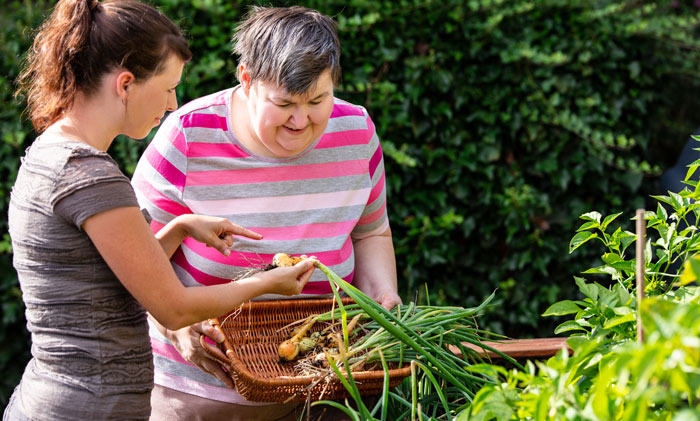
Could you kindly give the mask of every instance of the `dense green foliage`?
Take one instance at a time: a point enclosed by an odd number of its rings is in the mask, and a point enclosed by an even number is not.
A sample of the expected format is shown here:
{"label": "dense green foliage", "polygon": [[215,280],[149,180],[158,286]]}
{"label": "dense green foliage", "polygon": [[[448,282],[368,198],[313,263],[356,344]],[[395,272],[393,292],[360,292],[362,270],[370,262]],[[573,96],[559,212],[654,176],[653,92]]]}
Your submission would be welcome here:
{"label": "dense green foliage", "polygon": [[[554,324],[542,323],[538,317],[554,300],[574,297],[570,277],[588,267],[595,254],[586,249],[569,256],[567,246],[578,215],[594,208],[605,214],[616,208],[641,207],[660,170],[670,165],[697,122],[691,111],[698,101],[700,50],[694,36],[698,10],[670,2],[538,0],[448,0],[437,2],[418,0],[309,0],[257,2],[275,5],[298,4],[316,8],[338,20],[343,54],[343,81],[336,95],[367,107],[376,125],[385,149],[390,215],[394,234],[402,293],[408,298],[426,282],[433,302],[474,306],[498,288],[493,309],[483,320],[489,329],[517,336],[550,336]],[[19,61],[49,2],[8,1],[0,15],[0,213],[1,251],[0,300],[2,307],[0,370],[4,373],[0,393],[3,405],[27,358],[28,348],[16,275],[9,268],[10,247],[6,227],[8,195],[23,151],[35,135],[21,115],[23,105],[11,97]],[[195,58],[186,68],[186,78],[178,92],[182,102],[235,84],[235,63],[229,44],[232,27],[249,3],[224,0],[153,0],[188,32]],[[120,138],[110,150],[129,175],[146,143]]]}
{"label": "dense green foliage", "polygon": [[[688,172],[689,189],[653,197],[658,200],[656,211],[643,212],[647,233],[644,249],[644,292],[638,295],[636,281],[636,253],[632,245],[636,238],[636,234],[625,229],[627,223],[615,224],[620,212],[604,218],[596,211],[580,216],[584,220],[570,244],[572,252],[582,246],[603,243],[602,264],[584,272],[590,276],[603,274],[613,282],[609,287],[577,276],[576,281],[584,300],[562,300],[549,307],[544,315],[567,315],[572,318],[557,326],[557,332],[567,332],[572,336],[566,341],[574,353],[561,352],[546,362],[528,363],[526,370],[509,370],[485,364],[468,368],[471,372],[488,376],[492,380],[481,389],[470,406],[456,419],[466,421],[553,420],[700,420],[700,374],[697,368],[700,363],[700,318],[700,287],[691,284],[700,278],[700,231],[695,223],[700,213],[700,190],[696,181],[689,181],[690,175],[700,167],[700,161],[695,161]],[[644,334],[639,338],[637,326],[641,322]]]}

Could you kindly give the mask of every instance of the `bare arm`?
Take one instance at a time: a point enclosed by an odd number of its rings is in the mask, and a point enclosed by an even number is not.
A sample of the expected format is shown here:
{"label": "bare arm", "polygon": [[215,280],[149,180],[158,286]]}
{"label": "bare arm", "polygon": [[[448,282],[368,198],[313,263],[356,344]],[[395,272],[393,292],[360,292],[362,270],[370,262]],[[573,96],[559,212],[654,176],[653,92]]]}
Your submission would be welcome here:
{"label": "bare arm", "polygon": [[401,299],[398,294],[396,264],[391,231],[388,229],[381,234],[354,241],[355,267],[355,272],[353,284],[366,294],[389,310],[397,304],[401,304]]}
{"label": "bare arm", "polygon": [[289,295],[299,294],[313,271],[313,261],[306,260],[291,268],[282,268],[257,274],[252,277],[225,284],[205,287],[185,288],[176,276],[162,247],[151,231],[138,208],[134,207],[120,207],[96,214],[85,221],[83,227],[108,265],[126,288],[162,325],[170,329],[177,329],[225,313],[256,296],[267,293],[275,293]]}
{"label": "bare arm", "polygon": [[227,257],[230,253],[229,247],[233,246],[234,239],[233,235],[239,235],[258,240],[263,237],[259,234],[237,225],[223,218],[202,215],[188,214],[184,214],[178,216],[161,229],[155,235],[164,251],[167,257],[171,257],[186,237],[192,237],[196,240],[209,246],[215,248]]}

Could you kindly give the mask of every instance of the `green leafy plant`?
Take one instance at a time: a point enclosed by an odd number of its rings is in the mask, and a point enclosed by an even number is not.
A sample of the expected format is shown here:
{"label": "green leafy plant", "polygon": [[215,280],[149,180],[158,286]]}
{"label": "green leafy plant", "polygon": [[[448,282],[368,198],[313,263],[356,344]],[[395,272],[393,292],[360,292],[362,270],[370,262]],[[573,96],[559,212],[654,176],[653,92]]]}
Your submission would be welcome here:
{"label": "green leafy plant", "polygon": [[[591,240],[600,240],[605,248],[601,265],[583,272],[592,276],[609,275],[609,287],[575,276],[575,281],[585,299],[560,301],[549,307],[544,316],[574,316],[558,326],[554,332],[572,334],[567,342],[574,355],[565,350],[546,362],[528,363],[527,370],[507,370],[489,365],[478,365],[467,369],[493,379],[480,390],[471,406],[459,415],[458,420],[500,420],[521,419],[544,420],[661,420],[700,419],[700,351],[700,319],[700,287],[687,285],[699,275],[692,263],[698,260],[698,228],[690,223],[700,215],[700,208],[696,203],[700,193],[698,183],[690,179],[700,165],[700,159],[690,165],[685,181],[692,189],[685,188],[680,192],[653,196],[658,202],[655,212],[643,212],[647,230],[652,233],[644,244],[644,266],[645,289],[641,306],[637,300],[635,279],[636,257],[628,256],[628,247],[637,239],[634,233],[613,227],[613,222],[622,214],[616,213],[604,218],[597,211],[581,215],[584,221],[568,246],[571,253]],[[645,339],[637,337],[636,322],[641,318]]]}
{"label": "green leafy plant", "polygon": [[573,356],[563,352],[544,363],[529,363],[526,371],[509,370],[489,365],[473,366],[470,371],[491,376],[492,381],[480,390],[470,408],[459,415],[457,420],[592,420],[696,420],[700,419],[700,323],[700,295],[697,291],[684,302],[673,301],[661,296],[645,300],[641,306],[647,340],[642,343],[632,340],[613,346],[604,333],[587,340],[570,340],[573,350]]}

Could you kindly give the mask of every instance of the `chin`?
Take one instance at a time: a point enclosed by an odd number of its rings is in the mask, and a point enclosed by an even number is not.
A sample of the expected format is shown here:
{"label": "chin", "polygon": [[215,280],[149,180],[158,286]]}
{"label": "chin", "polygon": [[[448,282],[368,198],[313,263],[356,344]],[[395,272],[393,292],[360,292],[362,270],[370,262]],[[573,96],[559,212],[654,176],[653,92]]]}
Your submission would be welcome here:
{"label": "chin", "polygon": [[133,132],[129,133],[124,133],[124,135],[132,139],[138,140],[142,140],[147,137],[150,132],[153,129],[149,129],[148,131]]}

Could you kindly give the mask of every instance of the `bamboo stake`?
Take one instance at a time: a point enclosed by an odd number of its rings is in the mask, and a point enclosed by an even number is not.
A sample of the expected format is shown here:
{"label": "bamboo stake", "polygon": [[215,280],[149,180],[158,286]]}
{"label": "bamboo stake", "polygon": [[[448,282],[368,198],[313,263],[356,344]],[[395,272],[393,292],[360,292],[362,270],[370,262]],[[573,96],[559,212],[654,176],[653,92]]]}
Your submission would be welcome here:
{"label": "bamboo stake", "polygon": [[644,252],[646,240],[646,222],[644,218],[645,210],[639,208],[636,212],[636,281],[637,315],[636,325],[637,329],[637,342],[644,342],[644,336],[642,324],[641,310],[641,306],[644,295],[645,277],[645,263]]}

